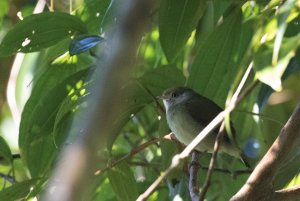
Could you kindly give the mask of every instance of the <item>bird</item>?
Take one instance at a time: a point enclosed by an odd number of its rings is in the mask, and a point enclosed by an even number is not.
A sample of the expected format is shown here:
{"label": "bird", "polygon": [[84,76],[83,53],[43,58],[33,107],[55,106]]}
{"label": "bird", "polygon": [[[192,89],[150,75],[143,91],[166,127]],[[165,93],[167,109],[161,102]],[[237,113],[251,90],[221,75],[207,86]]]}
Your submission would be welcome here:
{"label": "bird", "polygon": [[[171,130],[179,141],[185,145],[187,145],[215,118],[219,113],[223,111],[216,103],[209,99],[201,95],[189,87],[182,87],[176,87],[170,88],[164,91],[160,97],[162,99],[166,112],[166,117],[168,125]],[[242,150],[238,146],[234,139],[231,140],[228,136],[227,132],[225,131],[220,140],[219,147],[219,152],[223,152],[236,158],[241,159],[244,164],[249,168],[249,162],[248,164],[247,159]],[[199,143],[195,149],[200,152],[205,152],[212,153],[214,150],[214,145],[217,135],[219,131],[219,126],[212,131]],[[235,131],[231,122],[231,130],[234,137]]]}

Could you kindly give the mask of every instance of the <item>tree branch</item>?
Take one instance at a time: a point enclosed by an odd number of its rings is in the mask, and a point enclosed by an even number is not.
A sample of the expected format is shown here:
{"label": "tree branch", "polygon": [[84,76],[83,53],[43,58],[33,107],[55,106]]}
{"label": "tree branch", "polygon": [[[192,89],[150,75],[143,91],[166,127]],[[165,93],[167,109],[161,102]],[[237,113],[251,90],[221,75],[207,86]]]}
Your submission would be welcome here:
{"label": "tree branch", "polygon": [[264,200],[269,201],[278,200],[290,201],[300,200],[299,189],[289,189],[278,191],[274,191],[272,183],[274,177],[284,160],[293,149],[299,144],[300,140],[300,104],[299,104],[285,125],[282,129],[279,135],[273,144],[265,155],[256,167],[244,185],[239,191],[238,193],[231,198],[231,201],[241,201]]}
{"label": "tree branch", "polygon": [[253,82],[243,91],[239,94],[245,82],[244,77],[246,77],[247,78],[250,72],[252,67],[252,63],[250,63],[250,64],[246,71],[244,76],[230,102],[230,103],[226,109],[218,114],[201,132],[197,135],[191,143],[187,145],[185,149],[179,154],[175,155],[172,159],[171,165],[149,186],[147,190],[138,197],[137,201],[141,201],[145,200],[150,196],[163,180],[163,179],[169,175],[171,171],[177,167],[181,162],[184,159],[190,155],[190,154],[203,139],[216,127],[223,121],[225,117],[229,115],[229,113],[233,111],[236,107],[242,100],[244,98],[256,87],[259,82],[257,80]]}
{"label": "tree branch", "polygon": [[191,165],[190,163],[189,172],[189,190],[192,201],[199,201],[199,189],[197,181],[198,181],[198,171],[200,166],[199,163],[200,153],[197,151],[193,151],[192,156]]}
{"label": "tree branch", "polygon": [[224,122],[223,122],[219,130],[219,132],[216,138],[214,145],[214,151],[213,151],[209,165],[209,167],[204,184],[202,189],[200,195],[199,201],[203,201],[205,197],[205,195],[209,187],[211,178],[216,161],[216,157],[219,149],[219,146],[220,140],[224,133]]}
{"label": "tree branch", "polygon": [[[61,155],[53,174],[49,181],[48,186],[42,200],[47,201],[74,201],[85,200],[87,196],[92,188],[92,181],[95,177],[94,172],[97,168],[100,155],[99,150],[104,150],[108,138],[115,121],[119,116],[121,108],[121,103],[125,96],[124,90],[121,89],[128,81],[134,66],[136,57],[136,51],[139,43],[148,23],[150,11],[154,2],[151,0],[132,0],[120,5],[121,6],[118,15],[118,23],[113,33],[108,34],[107,43],[110,47],[107,51],[108,55],[101,60],[97,61],[98,68],[93,75],[94,80],[93,85],[90,89],[91,93],[88,102],[89,106],[84,119],[73,123],[82,129],[82,132],[73,144],[66,146]],[[99,51],[97,55],[102,55]]]}

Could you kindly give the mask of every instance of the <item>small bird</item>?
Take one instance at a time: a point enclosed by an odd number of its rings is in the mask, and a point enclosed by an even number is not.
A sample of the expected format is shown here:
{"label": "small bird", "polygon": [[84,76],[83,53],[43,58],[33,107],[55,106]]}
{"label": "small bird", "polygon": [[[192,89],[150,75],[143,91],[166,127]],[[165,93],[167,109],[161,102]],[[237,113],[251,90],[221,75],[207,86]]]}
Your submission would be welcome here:
{"label": "small bird", "polygon": [[[161,97],[166,111],[167,122],[171,130],[179,141],[184,144],[187,145],[205,128],[222,110],[217,104],[205,97],[197,93],[190,88],[186,87],[174,87],[176,88],[171,88],[164,91]],[[226,132],[225,132],[220,140],[219,151],[224,152],[236,158],[240,158],[247,167],[249,167],[246,158],[241,150],[235,142],[230,141],[230,140]],[[212,153],[214,148],[214,144],[218,133],[220,128],[217,127],[210,133],[200,142],[196,148],[197,151],[203,152],[207,152]],[[234,129],[231,124],[231,130],[234,135]]]}

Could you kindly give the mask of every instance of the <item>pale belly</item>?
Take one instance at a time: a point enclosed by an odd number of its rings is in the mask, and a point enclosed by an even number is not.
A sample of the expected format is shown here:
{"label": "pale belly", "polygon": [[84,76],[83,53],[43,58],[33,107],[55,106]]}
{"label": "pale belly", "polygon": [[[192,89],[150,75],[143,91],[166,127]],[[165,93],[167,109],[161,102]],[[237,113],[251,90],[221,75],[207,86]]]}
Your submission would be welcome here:
{"label": "pale belly", "polygon": [[[172,113],[172,115],[167,115],[167,118],[168,124],[170,128],[180,142],[186,145],[187,145],[202,131],[204,127],[198,123],[193,120],[191,116],[179,110],[180,114],[176,113]],[[198,151],[205,152],[212,152],[216,136],[216,135],[213,131],[212,133],[205,137],[196,148]]]}

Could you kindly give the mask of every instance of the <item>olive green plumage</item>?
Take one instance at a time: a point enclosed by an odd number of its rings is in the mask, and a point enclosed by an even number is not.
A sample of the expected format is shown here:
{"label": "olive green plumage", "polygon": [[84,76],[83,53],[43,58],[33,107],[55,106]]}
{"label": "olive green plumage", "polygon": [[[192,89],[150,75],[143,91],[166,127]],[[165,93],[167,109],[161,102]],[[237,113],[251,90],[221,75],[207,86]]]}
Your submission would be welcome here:
{"label": "olive green plumage", "polygon": [[[164,91],[161,97],[165,106],[168,125],[179,141],[186,145],[190,143],[201,131],[206,126],[223,110],[219,106],[212,101],[205,97],[197,93],[193,90],[187,87],[177,87],[175,88],[171,88]],[[220,141],[219,151],[226,153],[237,158],[241,158],[247,167],[248,165],[246,162],[243,154],[240,148],[238,147],[236,142],[232,142],[229,138],[226,131]],[[212,153],[215,141],[219,128],[217,127],[203,139],[200,143],[195,149],[202,152],[207,152]],[[234,134],[234,128],[231,126],[232,133]]]}

